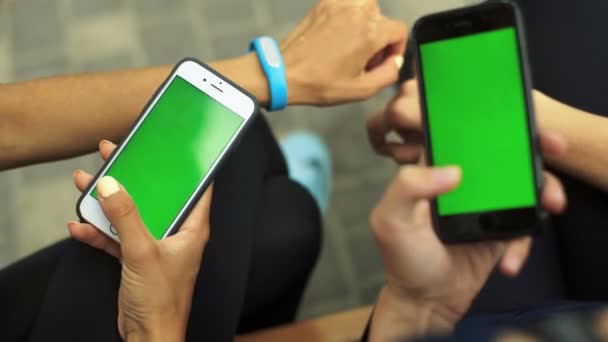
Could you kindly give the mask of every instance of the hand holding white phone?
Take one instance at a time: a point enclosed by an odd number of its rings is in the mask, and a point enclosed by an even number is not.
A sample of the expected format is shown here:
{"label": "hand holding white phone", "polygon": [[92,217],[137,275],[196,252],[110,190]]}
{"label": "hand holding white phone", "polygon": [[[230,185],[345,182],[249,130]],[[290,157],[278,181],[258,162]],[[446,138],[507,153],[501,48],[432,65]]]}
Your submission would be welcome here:
{"label": "hand holding white phone", "polygon": [[258,111],[258,105],[252,96],[208,67],[194,60],[187,59],[179,63],[146,107],[129,134],[113,153],[78,201],[77,211],[82,220],[90,223],[115,241],[119,241],[118,233],[103,213],[95,186],[101,177],[108,175],[113,177],[124,186],[131,195],[145,224],[156,239],[161,239],[175,233],[210,182],[218,169]]}

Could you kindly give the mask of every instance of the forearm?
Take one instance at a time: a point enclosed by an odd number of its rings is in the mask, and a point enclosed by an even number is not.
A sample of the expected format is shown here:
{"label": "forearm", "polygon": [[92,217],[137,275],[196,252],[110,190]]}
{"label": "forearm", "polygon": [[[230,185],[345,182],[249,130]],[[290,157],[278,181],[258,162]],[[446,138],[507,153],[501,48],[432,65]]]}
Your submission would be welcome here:
{"label": "forearm", "polygon": [[608,118],[597,116],[561,103],[539,92],[535,92],[535,101],[537,109],[537,117],[540,129],[560,133],[568,143],[568,148],[565,154],[557,159],[547,159],[550,164],[584,181],[602,189],[608,192],[608,155],[607,151],[608,141]]}
{"label": "forearm", "polygon": [[[154,92],[171,71],[172,66],[157,67],[126,71],[56,77],[0,86],[0,170],[40,162],[72,157],[96,150],[98,142],[102,139],[118,141],[125,135],[135,119]],[[267,104],[269,99],[267,81],[254,54],[209,64],[210,66],[252,93],[262,105]]]}
{"label": "forearm", "polygon": [[427,303],[417,302],[413,300],[405,300],[396,296],[385,286],[381,291],[376,305],[374,311],[370,327],[369,338],[370,342],[397,341],[409,340],[410,338],[451,332],[453,328],[452,322],[456,320],[451,313],[437,313],[435,307]]}

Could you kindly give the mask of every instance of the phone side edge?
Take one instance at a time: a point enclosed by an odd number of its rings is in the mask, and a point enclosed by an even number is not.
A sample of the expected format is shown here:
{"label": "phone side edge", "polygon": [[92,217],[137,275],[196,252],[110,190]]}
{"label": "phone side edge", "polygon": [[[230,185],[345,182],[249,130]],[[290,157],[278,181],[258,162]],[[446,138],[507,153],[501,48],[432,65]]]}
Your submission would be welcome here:
{"label": "phone side edge", "polygon": [[[434,160],[432,150],[432,146],[430,134],[430,127],[428,115],[428,109],[426,95],[426,91],[424,85],[424,76],[421,58],[421,47],[418,40],[414,39],[415,53],[414,59],[416,64],[416,75],[418,82],[418,92],[421,114],[421,119],[424,141],[425,145],[424,154],[427,160],[428,166],[434,166]],[[446,237],[439,227],[438,204],[436,196],[435,198],[430,199],[431,211],[431,222],[436,235],[442,242]]]}
{"label": "phone side edge", "polygon": [[544,190],[545,183],[544,176],[544,161],[538,129],[536,110],[533,97],[534,85],[534,80],[530,64],[527,40],[527,33],[525,21],[521,10],[518,4],[511,1],[503,0],[498,1],[512,8],[517,30],[518,47],[522,73],[523,83],[525,90],[526,108],[528,113],[527,117],[528,133],[530,144],[531,163],[533,168],[536,197],[536,206],[539,222],[538,229],[531,234],[539,234],[551,223],[549,214],[542,205],[542,194]]}

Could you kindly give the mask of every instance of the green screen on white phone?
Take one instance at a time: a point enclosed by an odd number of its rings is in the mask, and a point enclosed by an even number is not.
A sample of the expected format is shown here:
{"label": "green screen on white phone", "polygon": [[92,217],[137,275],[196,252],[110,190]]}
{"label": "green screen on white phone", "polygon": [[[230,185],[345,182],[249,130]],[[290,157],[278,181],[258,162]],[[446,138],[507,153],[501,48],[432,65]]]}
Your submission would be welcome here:
{"label": "green screen on white phone", "polygon": [[[185,205],[238,130],[244,119],[177,75],[170,83],[155,105],[106,173],[119,181],[131,195],[135,202],[144,222],[156,239],[162,238]],[[97,192],[93,191],[91,195],[97,198]]]}

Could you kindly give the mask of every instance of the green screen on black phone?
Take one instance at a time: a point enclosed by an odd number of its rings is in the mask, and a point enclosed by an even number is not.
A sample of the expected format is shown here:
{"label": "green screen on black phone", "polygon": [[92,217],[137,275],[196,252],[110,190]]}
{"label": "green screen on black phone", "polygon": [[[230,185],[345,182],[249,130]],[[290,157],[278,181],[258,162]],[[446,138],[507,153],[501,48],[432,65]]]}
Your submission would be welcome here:
{"label": "green screen on black phone", "polygon": [[[121,183],[133,198],[144,222],[156,239],[162,238],[171,225],[237,131],[244,119],[177,75],[171,82],[107,172]],[[97,192],[93,191],[91,195],[97,198]]]}
{"label": "green screen on black phone", "polygon": [[514,26],[496,30],[421,44],[420,48],[421,62],[426,98],[430,139],[433,164],[438,166],[459,165],[462,169],[463,180],[456,190],[438,197],[437,203],[439,215],[443,216],[532,207],[536,205],[534,175],[531,156],[526,99],[516,32]]}

